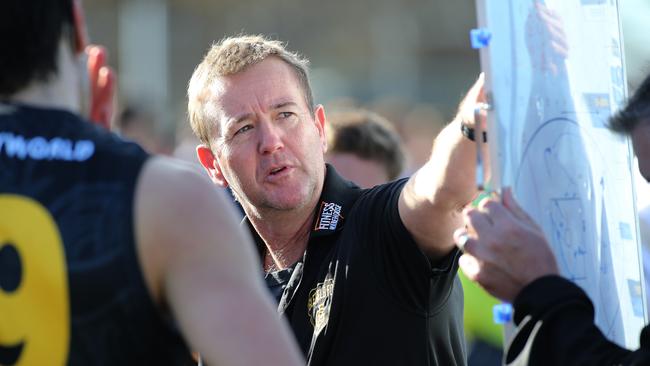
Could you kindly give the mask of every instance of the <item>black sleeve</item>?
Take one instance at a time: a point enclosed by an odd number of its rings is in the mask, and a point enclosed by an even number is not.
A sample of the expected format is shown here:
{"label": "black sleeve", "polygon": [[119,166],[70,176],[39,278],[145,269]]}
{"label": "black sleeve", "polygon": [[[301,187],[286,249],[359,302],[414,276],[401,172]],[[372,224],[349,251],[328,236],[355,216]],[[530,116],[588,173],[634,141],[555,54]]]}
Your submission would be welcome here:
{"label": "black sleeve", "polygon": [[[357,208],[362,217],[358,217],[359,223],[371,229],[362,231],[370,233],[370,240],[363,240],[365,246],[364,251],[370,254],[372,258],[372,266],[376,277],[384,287],[402,303],[417,310],[426,310],[444,303],[450,295],[458,265],[459,250],[455,249],[445,257],[433,263],[429,259],[420,249],[415,241],[402,222],[398,209],[399,196],[407,180],[403,179],[388,184],[375,187],[362,196],[357,202]],[[435,225],[435,221],[430,224]]]}
{"label": "black sleeve", "polygon": [[594,308],[592,302],[581,288],[560,276],[546,276],[536,280],[523,289],[513,303],[515,315],[516,332],[511,342],[507,345],[505,364],[511,365],[650,365],[650,332],[646,326],[641,335],[641,348],[634,352],[625,349],[608,340],[594,323]]}

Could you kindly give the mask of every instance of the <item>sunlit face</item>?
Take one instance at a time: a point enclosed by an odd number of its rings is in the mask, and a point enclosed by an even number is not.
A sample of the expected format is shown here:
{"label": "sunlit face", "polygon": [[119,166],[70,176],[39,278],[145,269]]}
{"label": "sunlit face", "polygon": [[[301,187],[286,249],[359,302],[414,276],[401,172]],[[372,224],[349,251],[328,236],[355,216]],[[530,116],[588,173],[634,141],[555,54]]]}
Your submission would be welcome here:
{"label": "sunlit face", "polygon": [[383,165],[378,162],[371,160],[363,159],[351,153],[328,153],[326,159],[343,177],[354,182],[362,188],[370,188],[380,184],[386,183],[389,179],[386,170]]}
{"label": "sunlit face", "polygon": [[645,179],[646,181],[650,182],[650,121],[646,120],[640,122],[634,129],[631,135],[634,151],[638,159],[639,169],[641,174]]}
{"label": "sunlit face", "polygon": [[307,107],[301,86],[291,68],[278,58],[271,57],[237,74],[220,78],[213,89],[217,121],[216,138],[213,143],[213,150],[216,160],[216,175],[222,177],[225,185],[230,186],[244,208],[291,210],[316,202],[322,187],[324,176],[324,154],[326,147],[324,132],[325,115],[322,106],[318,106],[313,116]]}

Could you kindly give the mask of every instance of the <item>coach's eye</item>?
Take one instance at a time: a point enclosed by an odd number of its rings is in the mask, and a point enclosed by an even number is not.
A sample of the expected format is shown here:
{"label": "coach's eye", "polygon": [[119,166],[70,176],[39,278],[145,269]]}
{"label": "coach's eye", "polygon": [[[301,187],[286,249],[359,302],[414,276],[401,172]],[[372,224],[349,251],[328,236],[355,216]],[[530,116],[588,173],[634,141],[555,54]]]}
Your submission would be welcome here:
{"label": "coach's eye", "polygon": [[252,127],[251,125],[245,125],[236,131],[234,135],[238,135],[247,131],[253,128]]}

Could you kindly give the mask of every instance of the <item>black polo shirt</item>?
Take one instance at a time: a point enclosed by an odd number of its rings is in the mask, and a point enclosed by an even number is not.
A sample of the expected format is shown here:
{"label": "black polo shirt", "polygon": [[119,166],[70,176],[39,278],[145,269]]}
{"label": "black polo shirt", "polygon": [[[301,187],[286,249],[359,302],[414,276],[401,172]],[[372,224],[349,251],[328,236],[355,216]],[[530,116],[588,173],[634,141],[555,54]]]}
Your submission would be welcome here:
{"label": "black polo shirt", "polygon": [[[328,164],[325,182],[306,252],[302,260],[296,264],[279,301],[279,312],[285,315],[310,365],[466,365],[466,350],[462,324],[463,296],[460,282],[456,275],[459,252],[455,250],[437,263],[432,263],[420,250],[402,222],[398,212],[398,200],[406,179],[363,190],[352,183],[343,179]],[[259,245],[261,240],[253,230]]]}

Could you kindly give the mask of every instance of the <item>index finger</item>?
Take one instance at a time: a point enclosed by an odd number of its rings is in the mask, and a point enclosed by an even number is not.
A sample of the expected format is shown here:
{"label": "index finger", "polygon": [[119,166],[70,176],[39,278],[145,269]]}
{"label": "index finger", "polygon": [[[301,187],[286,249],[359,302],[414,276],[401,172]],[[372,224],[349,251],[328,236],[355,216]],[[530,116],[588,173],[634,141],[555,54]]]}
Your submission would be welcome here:
{"label": "index finger", "polygon": [[466,226],[469,230],[474,232],[479,239],[484,236],[488,236],[492,235],[493,228],[493,222],[486,213],[478,209],[469,209],[464,212],[463,219]]}
{"label": "index finger", "polygon": [[484,74],[480,73],[477,79],[467,93],[463,98],[459,106],[457,116],[462,121],[471,125],[475,124],[474,117],[474,111],[477,103],[483,103],[486,101],[484,93]]}
{"label": "index finger", "polygon": [[503,190],[503,202],[506,208],[517,218],[521,220],[528,221],[533,221],[523,208],[522,209],[513,196],[512,190],[509,186]]}
{"label": "index finger", "polygon": [[499,199],[494,197],[482,201],[479,206],[479,210],[485,214],[487,219],[491,221],[493,225],[498,226],[505,221],[510,220],[514,217],[502,203]]}
{"label": "index finger", "polygon": [[476,80],[466,95],[463,99],[463,104],[467,104],[465,103],[468,102],[473,104],[477,102],[485,102],[484,87],[484,81],[485,77],[483,72],[481,72]]}
{"label": "index finger", "polygon": [[106,63],[106,50],[104,47],[96,45],[89,45],[85,51],[88,57],[87,62],[87,67],[90,81],[91,85],[91,90],[94,94],[96,92],[97,84],[99,77],[100,71]]}

